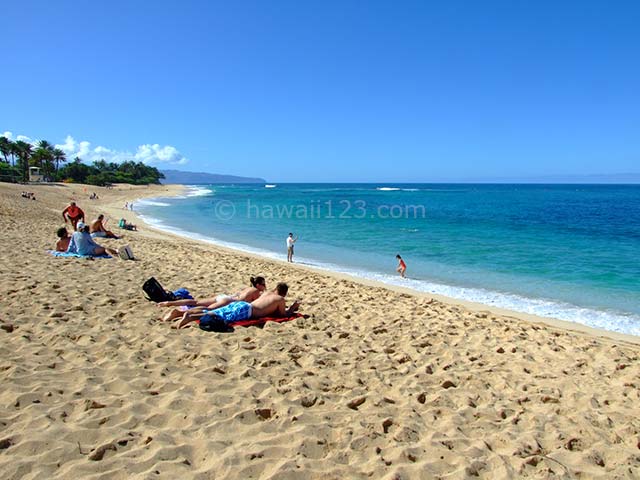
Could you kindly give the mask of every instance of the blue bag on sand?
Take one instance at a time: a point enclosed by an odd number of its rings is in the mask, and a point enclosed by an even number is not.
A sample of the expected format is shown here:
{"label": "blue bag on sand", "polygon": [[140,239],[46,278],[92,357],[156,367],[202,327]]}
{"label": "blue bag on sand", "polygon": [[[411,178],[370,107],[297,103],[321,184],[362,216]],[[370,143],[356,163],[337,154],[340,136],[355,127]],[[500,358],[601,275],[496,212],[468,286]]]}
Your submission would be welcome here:
{"label": "blue bag on sand", "polygon": [[187,289],[183,288],[182,288],[173,292],[173,296],[174,295],[176,300],[193,299],[193,298]]}

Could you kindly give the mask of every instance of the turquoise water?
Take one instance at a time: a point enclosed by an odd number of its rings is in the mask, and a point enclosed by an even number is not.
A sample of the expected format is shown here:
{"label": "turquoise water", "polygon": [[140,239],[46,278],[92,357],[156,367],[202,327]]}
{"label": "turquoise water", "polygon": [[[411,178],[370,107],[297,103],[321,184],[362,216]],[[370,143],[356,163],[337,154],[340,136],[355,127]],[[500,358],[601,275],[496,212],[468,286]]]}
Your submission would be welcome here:
{"label": "turquoise water", "polygon": [[[285,239],[289,231],[300,237],[296,245],[296,261],[393,284],[578,323],[640,336],[640,186],[575,185],[313,184],[283,184],[267,188],[263,185],[214,186],[192,186],[190,196],[139,201],[137,205],[146,220],[164,229],[277,258],[286,258]],[[395,272],[398,252],[408,264],[407,279],[400,279]]]}

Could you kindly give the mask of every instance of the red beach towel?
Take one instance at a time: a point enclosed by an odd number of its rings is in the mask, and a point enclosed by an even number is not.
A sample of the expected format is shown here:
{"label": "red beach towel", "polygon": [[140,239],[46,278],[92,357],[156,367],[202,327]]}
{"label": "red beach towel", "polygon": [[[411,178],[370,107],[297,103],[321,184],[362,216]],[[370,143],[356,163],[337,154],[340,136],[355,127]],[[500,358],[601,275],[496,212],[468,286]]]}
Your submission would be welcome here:
{"label": "red beach towel", "polygon": [[[262,326],[268,322],[274,322],[281,323],[297,319],[297,318],[304,317],[304,315],[300,313],[295,313],[294,315],[286,317],[265,317],[257,319],[252,319],[244,320],[233,322],[228,323],[228,327],[236,327],[240,326],[244,327],[255,326]],[[199,324],[199,320],[196,320],[196,323]]]}

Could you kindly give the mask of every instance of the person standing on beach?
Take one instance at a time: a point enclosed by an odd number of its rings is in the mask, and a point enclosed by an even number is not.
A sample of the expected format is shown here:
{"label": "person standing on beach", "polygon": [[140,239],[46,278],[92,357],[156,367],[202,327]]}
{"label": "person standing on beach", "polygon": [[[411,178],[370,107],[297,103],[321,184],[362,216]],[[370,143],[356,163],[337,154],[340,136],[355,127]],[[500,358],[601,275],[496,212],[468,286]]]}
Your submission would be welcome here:
{"label": "person standing on beach", "polygon": [[65,223],[71,222],[74,230],[76,230],[76,226],[79,221],[83,221],[84,223],[85,216],[84,212],[78,207],[74,201],[71,201],[69,205],[63,210],[62,215]]}
{"label": "person standing on beach", "polygon": [[294,240],[293,235],[293,233],[289,233],[289,234],[286,240],[287,250],[287,261],[293,263],[294,247],[295,242],[296,242],[298,238],[297,236]]}
{"label": "person standing on beach", "polygon": [[399,263],[398,262],[397,272],[399,272],[402,277],[405,278],[406,265],[404,261],[400,255],[398,255],[400,254],[396,255],[396,259],[398,259]]}

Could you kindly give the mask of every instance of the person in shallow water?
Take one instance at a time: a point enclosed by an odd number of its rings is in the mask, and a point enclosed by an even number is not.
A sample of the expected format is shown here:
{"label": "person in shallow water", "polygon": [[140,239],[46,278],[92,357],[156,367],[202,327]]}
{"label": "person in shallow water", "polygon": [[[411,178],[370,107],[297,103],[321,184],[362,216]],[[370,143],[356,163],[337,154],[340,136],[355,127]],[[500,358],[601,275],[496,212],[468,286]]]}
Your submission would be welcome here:
{"label": "person in shallow water", "polygon": [[402,277],[405,278],[406,265],[404,261],[400,255],[396,255],[396,260],[397,258],[399,262],[396,271],[399,272]]}

